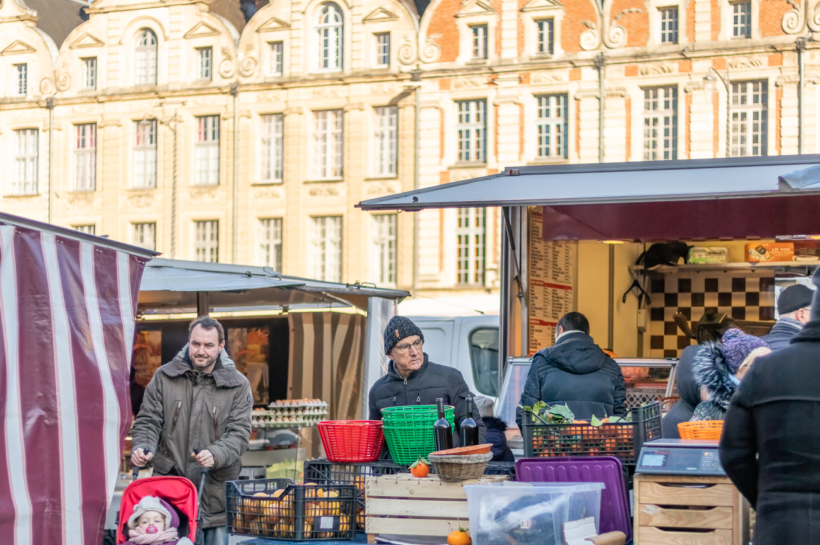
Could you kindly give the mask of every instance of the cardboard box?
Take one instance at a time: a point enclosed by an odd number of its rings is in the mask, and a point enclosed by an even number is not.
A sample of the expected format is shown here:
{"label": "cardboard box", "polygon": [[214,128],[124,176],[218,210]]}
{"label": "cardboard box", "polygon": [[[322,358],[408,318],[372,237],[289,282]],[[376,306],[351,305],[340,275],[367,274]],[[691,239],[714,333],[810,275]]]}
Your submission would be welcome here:
{"label": "cardboard box", "polygon": [[794,244],[790,242],[750,242],[745,245],[746,262],[779,262],[792,261],[794,256]]}

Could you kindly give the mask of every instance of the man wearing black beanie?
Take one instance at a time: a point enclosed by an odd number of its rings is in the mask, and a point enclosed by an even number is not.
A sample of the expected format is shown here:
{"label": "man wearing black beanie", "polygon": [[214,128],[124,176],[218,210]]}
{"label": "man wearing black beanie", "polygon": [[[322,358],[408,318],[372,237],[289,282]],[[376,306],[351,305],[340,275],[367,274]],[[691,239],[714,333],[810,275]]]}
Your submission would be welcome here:
{"label": "man wearing black beanie", "polygon": [[801,331],[803,327],[810,319],[812,300],[814,291],[801,284],[797,284],[788,287],[782,291],[777,301],[778,320],[768,334],[761,337],[773,351],[786,347],[795,336]]}
{"label": "man wearing black beanie", "polygon": [[[381,410],[387,407],[418,405],[436,405],[436,398],[443,398],[445,405],[453,405],[456,428],[454,432],[454,446],[460,446],[459,435],[460,423],[467,417],[466,398],[475,396],[470,391],[461,373],[456,369],[430,362],[427,354],[423,352],[424,335],[420,328],[408,318],[395,315],[388,324],[384,332],[384,351],[390,358],[387,374],[376,381],[369,393],[369,404],[370,420],[382,420]],[[486,429],[476,410],[472,416],[479,428],[479,443],[485,443]]]}

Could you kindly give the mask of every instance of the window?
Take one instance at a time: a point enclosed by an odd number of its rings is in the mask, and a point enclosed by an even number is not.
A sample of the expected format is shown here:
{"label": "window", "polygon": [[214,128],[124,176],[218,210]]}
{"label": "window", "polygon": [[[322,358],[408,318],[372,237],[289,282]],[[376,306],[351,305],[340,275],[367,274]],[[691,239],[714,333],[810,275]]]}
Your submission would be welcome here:
{"label": "window", "polygon": [[397,214],[383,214],[372,216],[373,223],[370,258],[371,262],[371,276],[378,285],[396,285],[397,235]]}
{"label": "window", "polygon": [[756,156],[767,155],[767,138],[768,106],[767,81],[752,81],[748,82],[732,82],[731,156]]}
{"label": "window", "polygon": [[488,29],[487,25],[470,26],[472,41],[472,59],[488,59],[488,54],[487,41]]}
{"label": "window", "polygon": [[16,92],[18,96],[26,96],[28,87],[28,77],[27,64],[19,64],[15,65],[17,76],[17,85]]}
{"label": "window", "polygon": [[311,217],[310,264],[311,277],[323,281],[340,282],[342,277],[342,216],[332,216],[328,217]]}
{"label": "window", "polygon": [[265,266],[273,268],[276,272],[281,272],[282,268],[282,247],[283,243],[282,238],[282,219],[266,218],[268,219],[259,219],[259,232],[258,261],[260,266]]}
{"label": "window", "polygon": [[481,100],[457,101],[458,111],[458,162],[486,162],[486,100]]}
{"label": "window", "polygon": [[536,39],[537,45],[537,53],[542,54],[554,54],[554,19],[546,19],[541,20],[535,21],[537,33]]}
{"label": "window", "polygon": [[374,176],[381,177],[394,176],[397,174],[398,144],[398,107],[390,106],[375,108],[376,120],[376,128],[374,142],[374,151],[375,161]]}
{"label": "window", "polygon": [[480,328],[472,331],[469,336],[470,356],[475,386],[479,393],[490,396],[497,396],[498,382],[498,358],[499,332],[498,328]]}
{"label": "window", "polygon": [[457,237],[457,280],[459,284],[471,284],[480,285],[484,284],[485,260],[485,209],[477,208],[458,209],[458,220],[456,233]]}
{"label": "window", "polygon": [[317,179],[340,178],[343,173],[343,110],[329,110],[315,112],[314,149],[314,159],[313,164],[314,172],[313,177]]}
{"label": "window", "polygon": [[677,159],[677,87],[661,87],[644,90],[644,160]]}
{"label": "window", "polygon": [[96,152],[97,128],[96,124],[83,124],[75,126],[75,149],[74,153],[75,165],[75,177],[74,190],[94,190],[96,179]]}
{"label": "window", "polygon": [[732,36],[735,38],[751,38],[751,2],[737,2],[731,4],[732,12]]}
{"label": "window", "polygon": [[136,131],[135,135],[134,152],[134,171],[133,188],[156,188],[157,168],[157,120],[136,121],[135,126]]}
{"label": "window", "polygon": [[132,244],[154,251],[156,248],[156,223],[132,223]]}
{"label": "window", "polygon": [[269,76],[281,76],[283,73],[283,42],[279,41],[270,43],[271,52],[269,71]]}
{"label": "window", "polygon": [[390,63],[390,33],[375,33],[376,41],[376,54],[375,65],[376,67],[385,68],[389,67]]}
{"label": "window", "polygon": [[137,35],[135,71],[137,85],[155,85],[157,82],[157,38],[153,31],[149,29],[142,29]]}
{"label": "window", "polygon": [[325,3],[320,8],[316,29],[317,51],[318,55],[317,62],[317,70],[334,71],[341,70],[343,66],[343,16],[339,7],[333,3]]}
{"label": "window", "polygon": [[213,55],[213,49],[209,47],[197,49],[198,61],[198,79],[212,81]]}
{"label": "window", "polygon": [[284,147],[284,120],[282,114],[262,115],[262,127],[263,131],[262,142],[262,152],[261,181],[265,183],[274,183],[283,181]]}
{"label": "window", "polygon": [[219,258],[219,235],[218,237],[219,222],[215,220],[210,221],[195,221],[194,252],[196,261],[217,263]]}
{"label": "window", "polygon": [[11,194],[16,195],[32,195],[37,194],[38,172],[38,143],[39,131],[36,129],[25,129],[15,131],[16,138],[14,183],[11,189]]}
{"label": "window", "polygon": [[678,43],[678,7],[671,7],[659,9],[660,23],[660,33],[661,43],[672,44]]}
{"label": "window", "polygon": [[195,185],[218,185],[219,181],[220,155],[219,141],[220,131],[219,116],[206,116],[197,118],[198,126],[195,149]]}
{"label": "window", "polygon": [[565,95],[547,95],[537,97],[538,110],[537,131],[537,157],[542,158],[567,158],[567,99]]}
{"label": "window", "polygon": [[91,58],[86,58],[82,59],[83,65],[83,79],[82,81],[83,89],[96,89],[97,85],[97,60],[96,56]]}
{"label": "window", "polygon": [[91,235],[95,235],[96,229],[96,225],[90,224],[92,225],[76,225],[72,226],[73,229],[80,232]]}

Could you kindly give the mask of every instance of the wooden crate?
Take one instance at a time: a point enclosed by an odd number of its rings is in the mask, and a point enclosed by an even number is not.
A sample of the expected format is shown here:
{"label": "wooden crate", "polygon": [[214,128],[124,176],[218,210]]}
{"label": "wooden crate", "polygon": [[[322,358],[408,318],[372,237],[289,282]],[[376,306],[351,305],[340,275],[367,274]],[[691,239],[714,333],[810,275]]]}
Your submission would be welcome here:
{"label": "wooden crate", "polygon": [[446,536],[460,527],[469,529],[469,518],[466,493],[462,487],[469,484],[487,484],[508,480],[507,476],[485,476],[481,479],[465,481],[459,483],[443,482],[435,475],[420,479],[408,474],[398,474],[390,476],[368,477],[365,484],[366,513],[365,526],[369,544],[374,542],[375,535],[382,534],[417,536]]}
{"label": "wooden crate", "polygon": [[634,545],[739,545],[748,543],[748,504],[727,477],[707,477],[637,474],[634,479]]}

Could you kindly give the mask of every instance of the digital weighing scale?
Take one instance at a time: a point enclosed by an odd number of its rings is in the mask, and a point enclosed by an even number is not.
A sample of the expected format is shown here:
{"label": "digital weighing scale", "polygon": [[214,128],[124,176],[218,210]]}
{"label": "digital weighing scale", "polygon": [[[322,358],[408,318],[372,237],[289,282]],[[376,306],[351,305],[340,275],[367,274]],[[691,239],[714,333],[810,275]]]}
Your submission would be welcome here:
{"label": "digital weighing scale", "polygon": [[716,476],[724,477],[726,475],[719,461],[717,440],[660,439],[644,443],[635,472],[645,474],[674,475]]}

